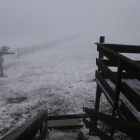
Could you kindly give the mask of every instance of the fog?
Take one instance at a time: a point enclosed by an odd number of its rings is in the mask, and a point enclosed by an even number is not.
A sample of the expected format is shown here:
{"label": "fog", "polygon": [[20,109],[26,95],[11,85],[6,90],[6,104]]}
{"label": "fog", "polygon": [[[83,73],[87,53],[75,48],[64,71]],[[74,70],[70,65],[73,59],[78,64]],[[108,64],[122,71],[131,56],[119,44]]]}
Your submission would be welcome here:
{"label": "fog", "polygon": [[138,0],[90,0],[35,0],[0,0],[0,47],[6,45],[13,48],[41,44],[76,45],[94,45],[94,43],[99,41],[99,36],[104,35],[106,38],[106,42],[111,43],[137,44],[140,44],[140,15],[139,17],[140,9],[140,1]]}

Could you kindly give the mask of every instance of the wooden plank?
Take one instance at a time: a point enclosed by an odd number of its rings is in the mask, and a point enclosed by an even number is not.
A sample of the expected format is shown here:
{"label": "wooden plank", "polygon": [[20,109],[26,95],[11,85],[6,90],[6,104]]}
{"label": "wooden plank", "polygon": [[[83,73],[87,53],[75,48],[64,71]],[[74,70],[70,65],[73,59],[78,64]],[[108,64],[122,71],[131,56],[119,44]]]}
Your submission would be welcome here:
{"label": "wooden plank", "polygon": [[[116,67],[118,66],[109,60],[107,59],[101,59],[101,62],[105,65],[109,67]],[[140,61],[134,60],[133,61],[140,64]]]}
{"label": "wooden plank", "polygon": [[123,82],[122,85],[121,90],[124,96],[130,101],[132,105],[134,105],[135,108],[139,111],[140,111],[140,94],[135,91],[136,90],[132,88],[134,87],[130,87],[126,82]]}
{"label": "wooden plank", "polygon": [[[117,52],[126,53],[140,53],[140,46],[134,45],[129,45],[115,44],[104,44],[104,46],[106,46],[108,48],[113,50]],[[99,44],[98,42],[97,45]]]}
{"label": "wooden plank", "polygon": [[[132,117],[130,118],[134,121],[132,122],[136,122],[139,123],[140,121],[139,116],[138,118],[139,114],[135,107],[131,104],[129,100],[127,100],[127,99],[121,92],[120,95],[119,102],[120,102],[118,106],[118,107],[121,112],[122,115],[123,113],[123,116],[127,116],[128,119],[130,115]],[[106,80],[107,82],[111,87],[112,89],[116,89],[115,88],[114,84],[110,81],[109,82],[107,78]],[[105,89],[104,93],[107,92],[105,88],[104,91]],[[103,90],[102,85],[100,85],[100,86]],[[130,80],[124,80],[127,81],[132,81]],[[96,82],[99,84],[100,84],[98,81]],[[121,110],[123,107],[125,109]],[[121,109],[119,108],[121,107]]]}
{"label": "wooden plank", "polygon": [[120,96],[119,103],[120,101],[119,106],[118,108],[125,117],[126,119],[132,122],[134,122],[138,124],[140,124],[140,115],[138,111],[136,109],[129,101],[121,92]]}
{"label": "wooden plank", "polygon": [[85,125],[67,125],[65,126],[55,126],[51,127],[53,126],[48,126],[48,129],[53,130],[51,129],[58,130],[66,130],[79,129],[83,127]]}
{"label": "wooden plank", "polygon": [[106,90],[98,80],[97,78],[96,81],[99,86],[103,92],[105,96],[111,105],[113,105],[113,99],[111,98]]}
{"label": "wooden plank", "polygon": [[128,74],[134,76],[132,77],[136,77],[134,78],[140,80],[140,64],[136,63],[136,62],[132,64],[123,60],[123,65],[122,63],[123,69],[124,70],[128,73]]}
{"label": "wooden plank", "polygon": [[69,115],[62,115],[52,116],[48,116],[47,118],[48,122],[50,120],[58,120],[71,119],[82,118],[89,117],[84,114],[71,114]]}
{"label": "wooden plank", "polygon": [[132,60],[135,62],[140,64],[140,61],[136,60]]}
{"label": "wooden plank", "polygon": [[101,59],[101,62],[105,65],[111,67],[116,67],[118,66],[111,61],[107,59]]}
{"label": "wooden plank", "polygon": [[96,58],[96,65],[100,68],[98,69],[102,69],[101,70],[107,77],[108,78],[109,78],[115,85],[117,81],[117,77],[116,74],[115,74],[105,65],[101,62],[102,61]]}
{"label": "wooden plank", "polygon": [[101,51],[105,57],[106,56],[111,61],[117,65],[118,65],[119,61],[120,58],[122,62],[123,71],[124,70],[131,75],[133,75],[137,78],[136,79],[140,80],[140,71],[139,73],[140,69],[140,64],[136,62],[135,62],[128,58],[120,54],[116,53],[116,52],[111,50],[111,49],[106,48],[102,45],[101,44],[98,48],[98,51]]}
{"label": "wooden plank", "polygon": [[122,79],[135,79],[136,78],[132,73],[131,75],[126,72],[123,72],[122,77]]}
{"label": "wooden plank", "polygon": [[[127,100],[127,99],[122,93],[121,91],[119,101],[120,102],[118,106],[119,110],[121,105],[121,108],[125,108],[124,109],[123,111],[122,109],[121,112],[121,114],[125,115],[123,114],[127,113],[127,115],[125,116],[131,116],[132,120],[135,120],[132,122],[140,122],[140,120],[138,117],[139,115],[137,114],[139,114],[135,107],[133,106],[129,100]],[[107,79],[106,80],[109,85],[110,85],[112,89],[115,89],[115,87],[113,83]],[[130,80],[125,80],[125,82],[129,83],[126,81],[132,81]],[[126,110],[128,111],[126,112],[127,111],[124,112],[124,110]],[[101,86],[102,88],[102,85]]]}
{"label": "wooden plank", "polygon": [[[122,79],[132,79],[133,80],[137,78],[133,75],[129,75],[127,72],[123,72],[122,75]],[[103,73],[100,74],[102,75],[106,78],[107,78],[105,74]],[[115,74],[113,75],[116,75],[116,77],[118,73],[116,72],[111,72]]]}
{"label": "wooden plank", "polygon": [[119,57],[116,52],[112,51],[114,50],[109,49],[102,45],[98,45],[97,47],[97,51],[100,52],[106,57],[113,63],[118,66],[119,58]]}
{"label": "wooden plank", "polygon": [[115,92],[112,88],[106,81],[102,75],[97,71],[96,70],[96,74],[95,74],[97,79],[96,80],[98,85],[99,83],[99,85],[102,89],[102,90],[107,98],[111,104],[114,102],[112,102],[114,99]]}
{"label": "wooden plank", "polygon": [[[138,120],[137,115],[134,111],[134,109],[130,109],[130,106],[128,106],[129,102],[126,100],[124,96],[122,96],[122,92],[120,96],[120,100],[119,103],[120,101],[119,110],[117,111],[119,116],[120,112],[127,120],[137,123],[140,123],[139,118]],[[108,90],[108,86],[104,85],[106,86],[103,87],[102,83],[99,82],[97,78],[96,81],[98,85],[99,85],[107,99],[112,106],[113,106],[113,101],[109,95],[108,92],[107,88]],[[115,93],[113,90],[114,94],[115,94]]]}
{"label": "wooden plank", "polygon": [[9,134],[1,139],[2,140],[32,140],[40,128],[42,124],[45,120],[47,117],[47,112],[43,111],[43,112],[39,114],[35,117],[23,125],[19,127],[15,130],[13,131]]}
{"label": "wooden plank", "polygon": [[42,140],[46,138],[48,131],[48,125],[46,123],[45,129],[44,127],[43,131],[39,137],[38,140]]}
{"label": "wooden plank", "polygon": [[109,136],[101,130],[94,125],[94,124],[89,122],[88,120],[84,119],[83,122],[85,123],[86,127],[90,128],[91,130],[97,134],[97,136],[103,140],[115,140],[113,138]]}
{"label": "wooden plank", "polygon": [[113,127],[114,127],[120,131],[126,134],[131,137],[138,139],[140,138],[140,125],[134,124],[118,118],[115,118],[110,115],[105,114],[94,110],[95,109],[84,108],[85,113],[86,113],[96,118],[97,118],[107,124]]}
{"label": "wooden plank", "polygon": [[[136,79],[133,80],[133,81],[135,84],[136,88],[140,89],[140,81],[139,81]],[[140,93],[140,90],[138,90],[139,91]]]}

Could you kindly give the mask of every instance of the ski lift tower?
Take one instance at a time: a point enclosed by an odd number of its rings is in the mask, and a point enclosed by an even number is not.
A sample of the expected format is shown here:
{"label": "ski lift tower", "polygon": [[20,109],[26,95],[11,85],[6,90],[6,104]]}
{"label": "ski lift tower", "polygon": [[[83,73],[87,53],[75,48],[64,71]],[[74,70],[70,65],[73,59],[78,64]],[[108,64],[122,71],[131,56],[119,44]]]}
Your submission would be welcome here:
{"label": "ski lift tower", "polygon": [[3,47],[1,47],[0,52],[0,77],[3,77],[3,67],[2,63],[4,63],[4,59],[3,59],[2,55],[15,54],[15,52],[8,52],[8,48],[9,50],[10,48],[5,46]]}

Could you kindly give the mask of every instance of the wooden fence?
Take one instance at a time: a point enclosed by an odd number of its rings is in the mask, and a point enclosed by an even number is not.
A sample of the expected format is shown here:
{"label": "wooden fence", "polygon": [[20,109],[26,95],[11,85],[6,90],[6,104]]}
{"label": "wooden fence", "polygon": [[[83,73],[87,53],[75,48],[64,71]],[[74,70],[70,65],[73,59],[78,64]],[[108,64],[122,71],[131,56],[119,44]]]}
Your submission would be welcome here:
{"label": "wooden fence", "polygon": [[[140,132],[140,117],[139,113],[140,109],[140,67],[140,61],[138,61],[132,60],[126,57],[119,53],[140,53],[140,46],[127,45],[111,44],[106,44],[103,42],[99,42],[101,43],[96,43],[98,52],[99,52],[99,58],[96,59],[96,63],[98,67],[98,69],[96,72],[96,79],[97,85],[96,96],[95,111],[93,110],[88,109],[84,108],[85,112],[92,116],[90,122],[85,121],[87,125],[90,125],[90,133],[91,131],[96,129],[97,133],[97,135],[102,138],[101,139],[106,139],[102,137],[107,135],[97,128],[97,120],[99,119],[108,124],[111,126],[111,133],[109,137],[107,134],[108,139],[112,139],[113,137],[114,132],[115,128],[136,139],[140,139],[140,134],[137,132]],[[104,94],[111,105],[113,109],[112,114],[111,116],[106,116],[103,114],[99,113],[100,99],[102,93],[105,93]],[[112,67],[116,67],[118,71],[114,71],[109,68]],[[130,132],[131,124],[133,125],[131,133]],[[116,119],[116,116],[120,118],[122,119]],[[121,126],[121,130],[119,127],[117,126]],[[105,116],[106,120],[103,119]],[[133,131],[136,130],[136,133]]]}
{"label": "wooden fence", "polygon": [[[105,114],[97,111],[93,109],[85,108],[83,108],[84,112],[92,117],[94,117],[94,119],[98,119],[112,127],[116,128],[116,129],[125,134],[131,137],[137,139],[135,140],[139,140],[140,138],[140,125],[129,122],[125,120],[119,119],[121,118],[116,118],[110,115]],[[84,117],[83,122],[87,125],[85,126],[91,129],[91,130],[103,140],[114,140],[114,138],[113,137],[108,135],[101,130],[93,123],[92,123],[85,118]]]}
{"label": "wooden fence", "polygon": [[33,52],[43,49],[48,48],[46,46],[42,47],[36,47],[38,46],[34,47],[27,47],[21,48],[17,48],[17,54],[18,58],[22,55],[32,52]]}

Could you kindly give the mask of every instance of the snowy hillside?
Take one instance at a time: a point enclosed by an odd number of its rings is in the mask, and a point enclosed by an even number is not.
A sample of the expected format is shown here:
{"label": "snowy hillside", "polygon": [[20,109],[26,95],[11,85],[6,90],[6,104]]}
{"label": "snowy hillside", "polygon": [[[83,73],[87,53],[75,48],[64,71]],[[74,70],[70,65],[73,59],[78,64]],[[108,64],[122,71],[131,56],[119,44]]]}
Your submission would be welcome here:
{"label": "snowy hillside", "polygon": [[[96,88],[96,84],[94,80],[95,76],[95,71],[97,68],[95,63],[95,59],[98,55],[96,50],[96,46],[91,47],[87,46],[83,47],[76,46],[74,47],[58,47],[47,49],[21,56],[19,60],[13,55],[5,55],[4,57],[5,61],[3,65],[5,77],[0,78],[0,90],[1,88],[0,97],[0,127],[0,135],[3,135],[24,123],[43,110],[48,110],[50,115],[62,114],[83,113],[82,109],[84,105],[85,106],[94,107],[95,96]],[[106,104],[103,105],[106,106]]]}

